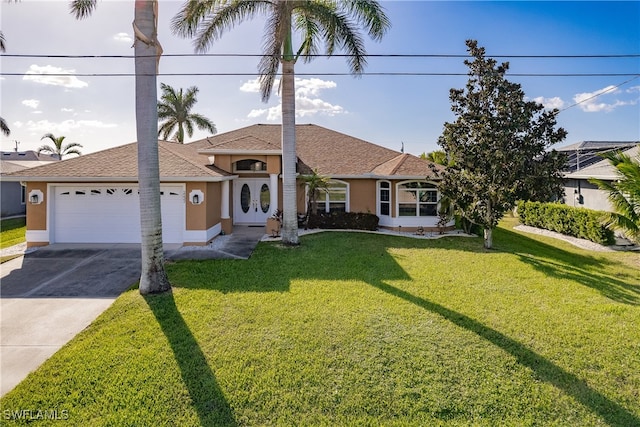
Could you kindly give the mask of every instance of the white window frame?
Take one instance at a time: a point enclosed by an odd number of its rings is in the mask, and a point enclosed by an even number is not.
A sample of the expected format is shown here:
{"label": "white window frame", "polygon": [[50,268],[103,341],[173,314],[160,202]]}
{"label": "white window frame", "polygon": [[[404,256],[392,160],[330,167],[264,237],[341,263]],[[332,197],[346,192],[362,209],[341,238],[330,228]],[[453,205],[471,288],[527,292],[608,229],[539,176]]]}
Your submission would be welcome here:
{"label": "white window frame", "polygon": [[[380,217],[390,217],[393,211],[392,198],[392,183],[387,180],[381,180],[377,182],[376,197],[376,214]],[[389,198],[386,202],[382,200],[382,191],[385,190],[389,192]],[[383,203],[388,204],[388,214],[383,214],[381,208]],[[381,184],[387,184],[388,186],[387,188],[383,188]]]}
{"label": "white window frame", "polygon": [[[319,211],[330,212],[330,205],[332,201],[330,199],[332,184],[338,184],[341,186],[345,186],[345,198],[344,202],[345,206],[345,212],[350,212],[349,200],[350,198],[350,187],[348,182],[343,181],[335,179],[331,179],[327,187],[328,191],[322,191],[319,196],[317,202],[317,207]],[[335,203],[341,203],[344,201],[333,201]]]}
{"label": "white window frame", "polygon": [[[267,165],[266,161],[258,160],[260,159],[246,158],[248,159],[243,159],[233,162],[233,173],[252,174],[262,174],[267,173]],[[258,170],[250,170],[238,169],[237,166],[238,162],[242,162],[245,161],[250,161],[254,163],[255,164],[260,163],[264,165],[264,169]]]}
{"label": "white window frame", "polygon": [[[395,210],[397,218],[436,218],[439,207],[440,194],[437,188],[437,184],[431,181],[423,180],[406,180],[396,184]],[[406,204],[406,202],[401,202],[402,198],[401,196],[402,192],[410,192],[412,189],[402,189],[403,185],[414,182],[423,184],[427,184],[434,187],[416,189],[416,191],[421,190],[432,190],[436,192],[435,197],[435,202],[422,202],[416,193],[415,208],[416,215],[400,215],[400,204]],[[435,205],[435,215],[427,215],[423,216],[419,215],[421,205]]]}

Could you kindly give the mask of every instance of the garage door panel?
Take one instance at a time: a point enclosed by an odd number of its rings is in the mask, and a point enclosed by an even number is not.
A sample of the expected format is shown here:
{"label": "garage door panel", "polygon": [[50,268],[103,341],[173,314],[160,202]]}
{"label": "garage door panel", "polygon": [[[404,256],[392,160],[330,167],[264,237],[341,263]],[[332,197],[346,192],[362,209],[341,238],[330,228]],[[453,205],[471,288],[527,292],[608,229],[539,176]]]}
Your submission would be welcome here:
{"label": "garage door panel", "polygon": [[[54,194],[53,225],[55,242],[78,243],[140,243],[139,199],[137,186],[114,186],[110,185],[102,187],[56,187]],[[183,243],[184,217],[184,204],[183,189],[179,187],[168,187],[163,185],[161,199],[163,226],[163,242],[168,243]]]}

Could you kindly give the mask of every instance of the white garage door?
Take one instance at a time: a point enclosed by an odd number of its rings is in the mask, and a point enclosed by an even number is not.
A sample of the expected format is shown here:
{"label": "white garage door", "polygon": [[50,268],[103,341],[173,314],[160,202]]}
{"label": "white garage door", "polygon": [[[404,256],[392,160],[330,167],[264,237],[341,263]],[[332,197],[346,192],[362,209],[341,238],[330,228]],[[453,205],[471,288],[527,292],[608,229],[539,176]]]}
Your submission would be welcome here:
{"label": "white garage door", "polygon": [[[60,243],[140,243],[140,228],[139,197],[138,186],[104,185],[102,186],[53,186],[53,208],[51,212],[53,231],[52,241]],[[183,231],[185,227],[185,213],[184,190],[182,186],[163,186],[161,188],[161,197],[163,232],[163,243],[183,243]]]}

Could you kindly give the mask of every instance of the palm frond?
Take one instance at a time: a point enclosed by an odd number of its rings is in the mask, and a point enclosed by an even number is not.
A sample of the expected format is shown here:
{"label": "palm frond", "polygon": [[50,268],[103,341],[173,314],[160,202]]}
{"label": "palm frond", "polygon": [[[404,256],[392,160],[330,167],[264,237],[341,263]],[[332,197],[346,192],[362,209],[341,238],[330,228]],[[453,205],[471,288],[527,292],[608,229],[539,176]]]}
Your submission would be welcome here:
{"label": "palm frond", "polygon": [[[194,123],[198,129],[203,130],[207,130],[213,134],[217,133],[216,125],[204,116],[195,113],[189,115],[189,121]],[[191,136],[192,132],[188,134]]]}
{"label": "palm frond", "polygon": [[97,5],[97,0],[73,0],[70,4],[70,13],[75,16],[76,19],[83,19],[88,17],[92,14],[95,9]]}
{"label": "palm frond", "polygon": [[0,118],[0,129],[1,133],[8,137],[10,134],[10,129],[8,126],[8,125],[5,120],[1,116]]}

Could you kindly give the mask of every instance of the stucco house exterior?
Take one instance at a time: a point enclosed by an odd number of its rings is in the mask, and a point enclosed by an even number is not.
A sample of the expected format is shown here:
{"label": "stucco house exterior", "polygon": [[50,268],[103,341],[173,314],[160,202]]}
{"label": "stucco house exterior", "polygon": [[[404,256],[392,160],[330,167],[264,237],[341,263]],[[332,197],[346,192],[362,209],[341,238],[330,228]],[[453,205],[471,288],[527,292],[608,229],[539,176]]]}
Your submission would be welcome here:
{"label": "stucco house exterior", "polygon": [[[29,149],[28,151],[14,151],[0,152],[0,175],[8,174],[54,161],[59,161],[56,157],[38,153]],[[22,215],[26,214],[26,195],[25,188],[20,182],[10,181],[2,181],[0,184],[0,216],[3,217]]]}
{"label": "stucco house exterior", "polygon": [[[232,233],[235,225],[264,225],[277,209],[282,209],[281,126],[259,124],[220,134],[187,144],[159,141],[159,153],[163,231],[163,242],[186,245],[204,245],[220,233]],[[137,145],[133,143],[11,174],[3,178],[26,182],[27,204],[27,246],[37,246],[55,243],[136,243],[140,240],[139,209],[137,178]],[[320,174],[331,178],[331,186],[318,207],[327,211],[368,212],[378,215],[380,227],[414,230],[420,227],[437,230],[439,194],[436,185],[439,166],[415,156],[398,152],[336,131],[310,124],[296,126],[298,165],[298,175],[305,175],[316,169]],[[298,189],[298,213],[304,213],[306,206],[306,193],[302,185]]]}
{"label": "stucco house exterior", "polygon": [[[565,174],[565,182],[564,186],[565,194],[565,203],[572,206],[604,211],[614,211],[608,199],[608,193],[599,189],[599,187],[589,182],[589,178],[595,178],[607,181],[616,181],[619,177],[616,169],[611,165],[609,161],[598,156],[596,159],[587,166]],[[621,151],[633,158],[637,158],[640,152],[638,143],[634,143],[637,144],[631,148],[626,147],[622,147]]]}

